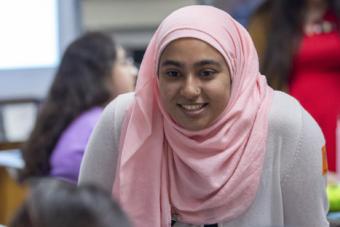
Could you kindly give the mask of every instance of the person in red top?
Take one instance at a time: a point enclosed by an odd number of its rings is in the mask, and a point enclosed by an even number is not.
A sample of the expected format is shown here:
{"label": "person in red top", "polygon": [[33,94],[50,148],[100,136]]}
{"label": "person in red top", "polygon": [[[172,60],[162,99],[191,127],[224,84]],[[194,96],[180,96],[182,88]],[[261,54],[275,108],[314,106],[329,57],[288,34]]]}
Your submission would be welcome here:
{"label": "person in red top", "polygon": [[336,0],[267,0],[254,14],[248,28],[253,38],[260,56],[261,72],[268,76],[269,83],[275,88],[283,90],[289,93],[298,99],[302,105],[316,120],[322,129],[326,139],[327,156],[329,169],[331,171],[336,171],[336,165],[337,161],[336,152],[337,146],[340,147],[340,144],[336,145],[336,130],[340,115],[340,22],[340,1]]}

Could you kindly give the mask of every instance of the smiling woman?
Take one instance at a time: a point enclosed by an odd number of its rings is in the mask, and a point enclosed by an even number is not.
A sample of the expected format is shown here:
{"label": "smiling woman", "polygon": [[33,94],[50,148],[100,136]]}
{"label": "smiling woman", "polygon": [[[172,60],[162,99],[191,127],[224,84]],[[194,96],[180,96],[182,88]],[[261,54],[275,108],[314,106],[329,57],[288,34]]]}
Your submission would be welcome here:
{"label": "smiling woman", "polygon": [[225,108],[228,102],[230,94],[230,78],[228,66],[222,55],[218,51],[208,44],[197,39],[181,39],[171,42],[164,50],[160,57],[159,76],[159,84],[160,98],[165,110],[172,118],[176,122],[184,128],[191,130],[199,130],[208,127],[222,112]]}
{"label": "smiling woman", "polygon": [[323,136],[317,124],[295,99],[283,93],[274,91],[268,86],[265,77],[259,73],[257,53],[247,31],[226,13],[211,6],[188,6],[175,11],[163,21],[152,38],[144,56],[139,73],[135,92],[119,96],[106,108],[90,140],[82,163],[79,184],[97,183],[113,194],[119,201],[137,227],[200,226],[222,226],[227,227],[272,226],[329,227],[326,216],[328,206],[325,194],[325,169],[322,165]]}

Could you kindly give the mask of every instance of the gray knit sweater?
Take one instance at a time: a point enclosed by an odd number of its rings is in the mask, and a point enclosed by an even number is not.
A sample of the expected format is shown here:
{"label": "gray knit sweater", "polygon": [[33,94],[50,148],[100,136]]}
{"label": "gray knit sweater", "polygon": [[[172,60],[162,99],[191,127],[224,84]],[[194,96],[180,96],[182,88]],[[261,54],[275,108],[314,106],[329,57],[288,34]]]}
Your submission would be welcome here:
{"label": "gray knit sweater", "polygon": [[[324,140],[321,130],[314,120],[301,106],[295,99],[284,93],[275,91],[269,118],[269,127],[265,160],[260,185],[254,202],[244,214],[233,220],[225,223],[218,223],[218,227],[324,227],[329,226],[326,217],[328,206],[325,190],[327,177],[322,175],[322,154],[321,149],[324,144]],[[119,96],[107,106],[91,137],[81,165],[79,184],[94,183],[111,192],[115,174],[119,138],[122,119],[134,97],[133,92]],[[180,227],[188,227],[193,225],[178,222],[173,226]]]}

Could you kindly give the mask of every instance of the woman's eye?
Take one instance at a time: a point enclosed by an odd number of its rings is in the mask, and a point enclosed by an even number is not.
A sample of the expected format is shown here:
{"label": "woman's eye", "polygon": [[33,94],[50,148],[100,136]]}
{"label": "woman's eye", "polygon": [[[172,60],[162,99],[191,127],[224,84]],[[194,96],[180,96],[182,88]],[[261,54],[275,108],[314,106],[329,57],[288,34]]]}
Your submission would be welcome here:
{"label": "woman's eye", "polygon": [[178,71],[169,71],[165,72],[165,75],[168,77],[174,78],[179,76],[180,75]]}
{"label": "woman's eye", "polygon": [[217,72],[214,70],[203,70],[199,72],[199,76],[204,77],[211,77]]}

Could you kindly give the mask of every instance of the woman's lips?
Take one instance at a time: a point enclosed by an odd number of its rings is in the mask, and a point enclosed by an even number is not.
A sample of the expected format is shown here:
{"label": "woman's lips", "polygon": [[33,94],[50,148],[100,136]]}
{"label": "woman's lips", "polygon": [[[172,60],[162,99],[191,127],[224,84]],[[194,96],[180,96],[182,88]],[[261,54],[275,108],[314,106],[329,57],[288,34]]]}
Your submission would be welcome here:
{"label": "woman's lips", "polygon": [[199,103],[195,104],[177,104],[181,110],[186,115],[190,117],[196,117],[200,115],[205,109],[208,104],[209,103]]}

